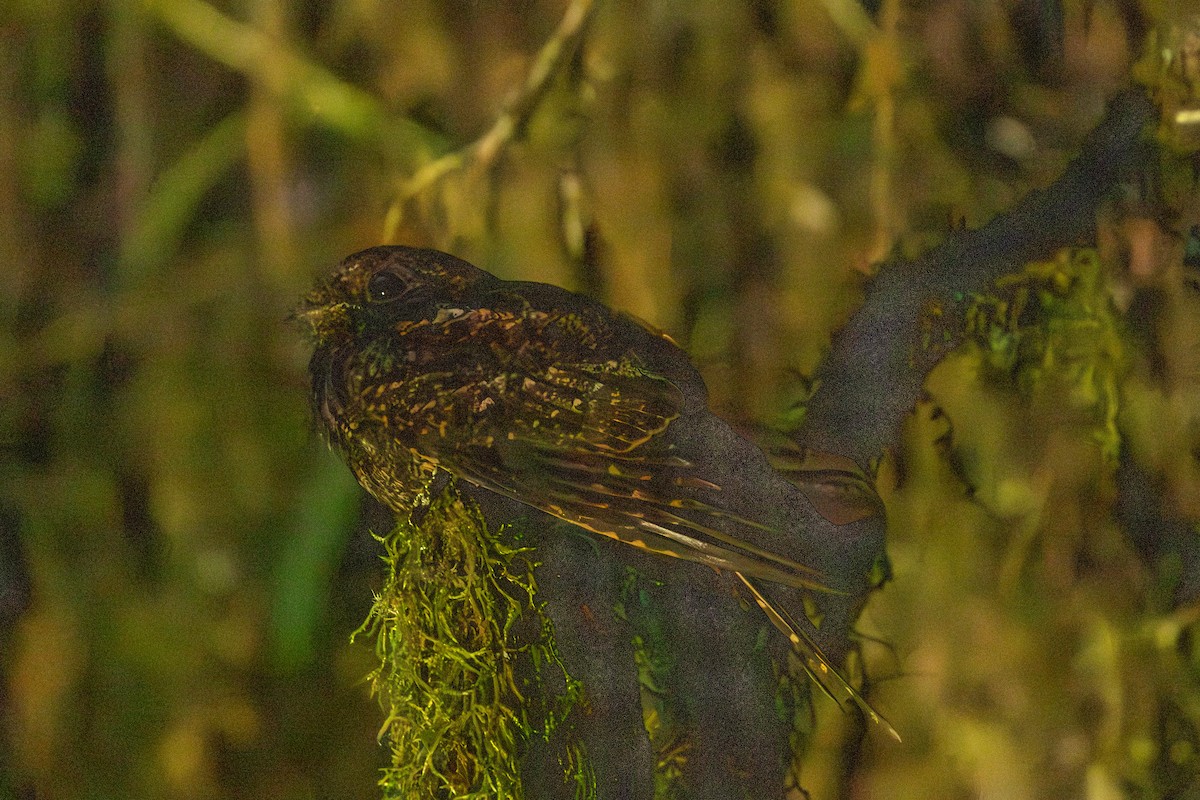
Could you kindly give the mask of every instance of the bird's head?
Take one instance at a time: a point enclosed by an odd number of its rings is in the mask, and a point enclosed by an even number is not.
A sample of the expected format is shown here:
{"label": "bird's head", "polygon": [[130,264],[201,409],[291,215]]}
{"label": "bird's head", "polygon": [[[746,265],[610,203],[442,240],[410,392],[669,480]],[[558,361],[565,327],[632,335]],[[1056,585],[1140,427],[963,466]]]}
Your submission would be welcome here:
{"label": "bird's head", "polygon": [[343,342],[374,331],[382,332],[400,321],[435,317],[438,309],[454,305],[473,287],[485,281],[493,280],[489,274],[462,260],[439,251],[401,246],[380,246],[361,251],[346,258],[330,278],[319,283],[305,298],[293,316],[307,326],[318,346]]}

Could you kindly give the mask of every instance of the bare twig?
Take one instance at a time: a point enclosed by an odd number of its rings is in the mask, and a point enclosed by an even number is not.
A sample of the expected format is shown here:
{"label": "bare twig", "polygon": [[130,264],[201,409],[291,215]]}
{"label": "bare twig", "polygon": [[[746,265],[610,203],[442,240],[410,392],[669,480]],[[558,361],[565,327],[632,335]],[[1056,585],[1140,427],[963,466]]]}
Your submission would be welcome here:
{"label": "bare twig", "polygon": [[426,190],[453,171],[468,168],[480,172],[488,170],[506,149],[523,131],[549,89],[552,80],[574,53],[596,8],[596,0],[572,0],[555,32],[538,53],[522,87],[508,103],[487,131],[472,143],[427,163],[401,184],[388,210],[385,220],[383,242],[392,241],[401,221],[403,206],[408,200]]}

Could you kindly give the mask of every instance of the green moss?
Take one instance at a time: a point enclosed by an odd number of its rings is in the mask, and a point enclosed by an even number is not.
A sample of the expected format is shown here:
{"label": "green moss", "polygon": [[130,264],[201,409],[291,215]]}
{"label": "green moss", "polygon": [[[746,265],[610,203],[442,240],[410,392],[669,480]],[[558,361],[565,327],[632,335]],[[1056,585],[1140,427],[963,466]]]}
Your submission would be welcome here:
{"label": "green moss", "polygon": [[[581,697],[581,686],[569,676],[555,647],[552,626],[537,598],[531,549],[507,544],[506,530],[490,531],[477,508],[449,486],[433,503],[419,525],[401,521],[389,536],[382,537],[389,576],[362,628],[356,633],[374,637],[381,666],[372,676],[374,690],[387,716],[380,734],[392,748],[392,762],[380,781],[385,798],[523,798],[519,759],[527,742],[534,737],[549,738]],[[568,742],[560,756],[566,778],[576,782],[578,798],[595,794],[581,743]]]}
{"label": "green moss", "polygon": [[661,617],[655,611],[637,570],[627,568],[622,586],[621,599],[616,611],[619,616],[632,622],[636,632],[632,639],[634,661],[637,667],[644,725],[655,754],[655,800],[669,800],[680,795],[679,781],[690,749],[689,739],[676,717],[672,694],[668,687],[672,680],[676,659]]}
{"label": "green moss", "polygon": [[1123,347],[1099,256],[1093,248],[1063,249],[1052,261],[1030,263],[1024,270],[997,281],[996,294],[975,296],[967,315],[967,333],[981,346],[986,372],[1014,381],[1024,396],[1034,399],[1044,397],[1071,409],[1090,423],[1093,438],[1112,464],[1117,460],[1121,438],[1117,428],[1118,384],[1122,371]]}

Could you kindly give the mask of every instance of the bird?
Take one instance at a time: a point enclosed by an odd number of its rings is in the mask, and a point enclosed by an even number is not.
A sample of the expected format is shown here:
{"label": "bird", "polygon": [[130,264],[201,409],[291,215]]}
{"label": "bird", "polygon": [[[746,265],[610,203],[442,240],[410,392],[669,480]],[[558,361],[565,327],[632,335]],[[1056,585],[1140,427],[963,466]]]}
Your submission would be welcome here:
{"label": "bird", "polygon": [[844,593],[810,562],[820,554],[796,531],[811,527],[820,513],[799,489],[773,470],[765,454],[709,410],[706,384],[684,351],[666,334],[629,314],[616,312],[594,299],[545,283],[502,280],[460,258],[435,250],[396,245],[373,247],[349,256],[305,297],[294,316],[308,327],[314,346],[309,365],[314,423],[366,491],[403,518],[421,514],[449,477],[520,502],[584,529],[656,555],[693,561],[736,576],[771,623],[786,635],[810,676],[834,699],[851,698],[868,717],[896,733],[833,666],[808,631],[771,597],[770,583],[805,592]]}

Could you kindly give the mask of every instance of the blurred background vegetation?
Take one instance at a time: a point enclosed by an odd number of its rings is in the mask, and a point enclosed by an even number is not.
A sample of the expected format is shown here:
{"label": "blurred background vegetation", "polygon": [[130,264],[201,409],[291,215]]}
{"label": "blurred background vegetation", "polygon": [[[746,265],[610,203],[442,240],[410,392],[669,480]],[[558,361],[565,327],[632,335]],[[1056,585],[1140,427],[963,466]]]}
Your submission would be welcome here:
{"label": "blurred background vegetation", "polygon": [[[364,0],[319,5],[265,0],[10,0],[0,12],[0,716],[0,798],[373,798],[386,754],[375,739],[383,719],[363,680],[375,664],[370,643],[348,644],[381,581],[378,546],[365,531],[390,525],[309,431],[304,340],[285,320],[301,293],[349,252],[386,241],[442,247],[508,278],[543,280],[592,293],[673,333],[703,368],[717,411],[737,422],[776,422],[796,403],[831,334],[860,301],[864,277],[892,252],[918,253],[962,225],[979,226],[1058,174],[1113,92],[1156,71],[1164,43],[1197,55],[1180,10],[1156,0],[874,0],[575,0]],[[1096,250],[1039,265],[980,307],[971,342],[943,363],[881,472],[895,580],[872,599],[861,621],[877,703],[906,739],[857,738],[833,705],[817,703],[821,723],[801,774],[813,797],[1200,797],[1197,603],[1179,558],[1132,538],[1114,485],[1119,451],[1148,477],[1150,516],[1177,525],[1188,548],[1200,510],[1200,319],[1188,229],[1200,221],[1188,167],[1167,164],[1180,173],[1166,216],[1126,202],[1103,220]]]}

